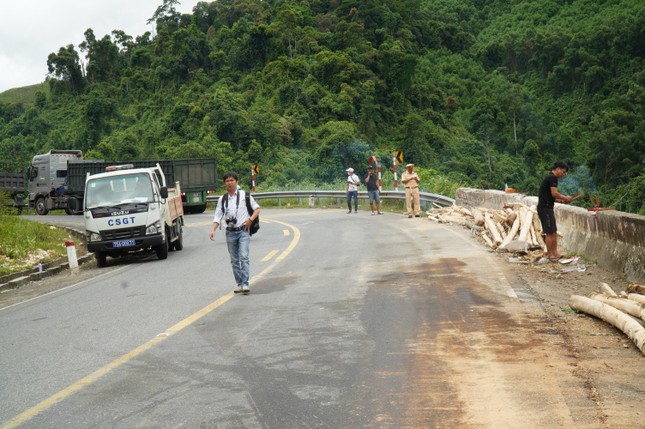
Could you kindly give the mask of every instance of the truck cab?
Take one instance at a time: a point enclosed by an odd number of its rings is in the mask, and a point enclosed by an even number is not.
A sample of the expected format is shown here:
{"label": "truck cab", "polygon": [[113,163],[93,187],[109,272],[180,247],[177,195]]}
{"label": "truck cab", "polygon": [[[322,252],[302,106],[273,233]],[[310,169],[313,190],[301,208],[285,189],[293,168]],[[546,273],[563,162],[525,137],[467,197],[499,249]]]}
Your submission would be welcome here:
{"label": "truck cab", "polygon": [[83,209],[87,239],[88,250],[94,253],[99,267],[107,266],[107,256],[116,257],[135,252],[146,251],[155,251],[159,259],[166,259],[170,250],[183,250],[182,230],[183,222],[183,211],[180,186],[177,181],[174,188],[168,189],[163,172],[159,166],[151,168],[136,168],[126,165],[108,168],[110,171],[87,176]]}
{"label": "truck cab", "polygon": [[51,209],[64,209],[68,211],[68,199],[65,191],[65,187],[67,175],[67,165],[68,161],[77,161],[83,159],[82,151],[78,150],[52,150],[46,153],[34,156],[31,164],[28,170],[28,183],[29,205],[34,208],[39,215],[46,215]]}

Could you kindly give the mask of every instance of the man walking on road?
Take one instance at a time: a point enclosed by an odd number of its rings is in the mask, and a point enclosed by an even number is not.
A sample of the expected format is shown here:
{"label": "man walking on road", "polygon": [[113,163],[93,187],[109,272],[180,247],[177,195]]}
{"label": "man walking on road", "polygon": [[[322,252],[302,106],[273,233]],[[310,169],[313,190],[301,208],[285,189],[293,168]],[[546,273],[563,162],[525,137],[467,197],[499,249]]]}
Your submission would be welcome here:
{"label": "man walking on road", "polygon": [[405,187],[406,203],[408,218],[412,218],[413,214],[412,199],[414,202],[414,217],[420,217],[420,198],[418,186],[420,182],[418,175],[414,171],[414,164],[410,163],[406,165],[406,171],[401,175],[401,180]]}
{"label": "man walking on road", "polygon": [[252,223],[260,214],[260,207],[251,195],[250,202],[253,213],[249,215],[246,203],[246,195],[244,191],[238,188],[238,177],[236,173],[230,172],[223,176],[227,193],[219,197],[210,234],[210,239],[214,240],[216,229],[220,226],[223,218],[226,223],[226,240],[233,272],[237,286],[234,292],[247,294],[250,292],[249,285],[250,269],[249,256],[250,234],[249,230]]}
{"label": "man walking on road", "polygon": [[380,199],[380,193],[378,184],[378,180],[373,171],[373,167],[370,165],[366,176],[364,180],[366,184],[369,200],[371,210],[373,215],[377,214],[381,215],[380,206],[381,206]]}
{"label": "man walking on road", "polygon": [[346,169],[347,177],[346,183],[348,214],[352,213],[351,212],[351,205],[352,199],[354,202],[354,212],[357,213],[358,207],[358,187],[360,184],[360,180],[358,176],[354,173],[354,169],[350,167],[351,168]]}

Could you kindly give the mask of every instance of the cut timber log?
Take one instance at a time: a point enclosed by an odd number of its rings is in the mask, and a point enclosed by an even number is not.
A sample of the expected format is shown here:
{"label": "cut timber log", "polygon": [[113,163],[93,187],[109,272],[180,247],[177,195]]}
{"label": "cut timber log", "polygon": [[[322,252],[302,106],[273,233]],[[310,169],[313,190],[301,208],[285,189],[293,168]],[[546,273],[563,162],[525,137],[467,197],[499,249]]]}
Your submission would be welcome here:
{"label": "cut timber log", "polygon": [[541,223],[537,214],[535,211],[531,210],[534,214],[533,219],[533,227],[536,234],[537,243],[542,249],[546,249],[546,245],[543,238],[542,234],[542,230]]}
{"label": "cut timber log", "polygon": [[627,295],[627,298],[631,300],[641,304],[645,304],[645,295],[631,293]]}
{"label": "cut timber log", "polygon": [[627,291],[631,293],[635,293],[643,295],[645,295],[645,286],[643,285],[637,284],[633,283],[635,284],[630,284],[627,289]]}
{"label": "cut timber log", "polygon": [[536,247],[546,250],[540,222],[534,207],[530,207],[518,202],[505,204],[499,209],[492,209],[480,207],[468,209],[455,205],[448,207],[437,207],[426,212],[430,221],[459,225],[472,230],[475,235],[479,236],[481,228],[485,230],[488,240],[482,237],[491,248],[515,252],[519,250],[511,250],[515,241],[526,244],[525,250],[536,250]]}
{"label": "cut timber log", "polygon": [[529,241],[531,245],[538,245],[537,236],[537,235],[532,224],[529,230]]}
{"label": "cut timber log", "polygon": [[592,294],[590,298],[611,306],[621,311],[630,315],[638,318],[645,321],[645,310],[642,304],[623,298],[615,296],[608,296],[601,294]]}
{"label": "cut timber log", "polygon": [[516,216],[512,226],[509,232],[506,237],[502,242],[499,247],[503,249],[511,242],[517,233],[520,227],[520,220],[519,216]]}
{"label": "cut timber log", "polygon": [[624,332],[635,344],[640,351],[645,355],[645,328],[639,324],[628,315],[606,304],[587,297],[576,295],[572,295],[568,301],[570,308],[589,314],[601,319]]}
{"label": "cut timber log", "polygon": [[506,223],[506,216],[497,211],[493,211],[491,215],[495,223],[503,224]]}
{"label": "cut timber log", "polygon": [[462,215],[470,217],[473,217],[473,215],[471,211],[463,207],[454,206],[454,211]]}
{"label": "cut timber log", "polygon": [[481,210],[474,208],[471,211],[476,225],[481,226],[483,226],[485,222],[484,219],[484,215]]}
{"label": "cut timber log", "polygon": [[607,295],[612,296],[617,296],[616,292],[606,283],[605,282],[601,282],[600,284],[600,288],[601,292]]}
{"label": "cut timber log", "polygon": [[515,222],[516,218],[517,220],[518,215],[516,212],[512,212],[507,216],[506,223],[510,226],[512,226]]}
{"label": "cut timber log", "polygon": [[435,220],[441,223],[448,223],[460,225],[468,225],[472,222],[462,216],[456,215],[445,215],[440,218],[434,218],[433,216],[433,220]]}
{"label": "cut timber log", "polygon": [[504,240],[507,234],[502,224],[498,222],[495,222],[495,225],[499,233],[502,240]]}
{"label": "cut timber log", "polygon": [[505,207],[509,207],[515,209],[513,210],[518,210],[521,208],[529,208],[528,206],[520,202],[507,202],[506,204],[505,202]]}
{"label": "cut timber log", "polygon": [[481,235],[482,237],[489,247],[494,248],[494,244],[490,238],[488,236],[485,231],[482,231]]}
{"label": "cut timber log", "polygon": [[521,228],[519,238],[519,240],[528,241],[527,237],[529,233],[533,218],[533,212],[529,210],[523,208],[520,213],[521,219]]}
{"label": "cut timber log", "polygon": [[487,228],[490,232],[493,238],[493,242],[497,245],[501,244],[503,240],[500,235],[489,213],[485,213],[484,217],[485,221],[485,224]]}

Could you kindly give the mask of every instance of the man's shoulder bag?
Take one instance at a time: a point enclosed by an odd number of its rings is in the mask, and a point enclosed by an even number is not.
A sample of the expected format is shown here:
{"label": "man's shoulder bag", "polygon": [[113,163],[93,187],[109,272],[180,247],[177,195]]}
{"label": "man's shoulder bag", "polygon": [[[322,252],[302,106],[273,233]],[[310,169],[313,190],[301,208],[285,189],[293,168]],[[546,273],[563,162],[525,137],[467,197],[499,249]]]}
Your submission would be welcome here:
{"label": "man's shoulder bag", "polygon": [[[249,232],[251,236],[255,234],[260,228],[259,214],[252,222],[252,223],[250,227]],[[246,202],[247,211],[250,217],[251,216],[252,216],[254,210],[253,209],[251,205],[250,197],[251,197],[249,193],[247,193],[245,198]]]}

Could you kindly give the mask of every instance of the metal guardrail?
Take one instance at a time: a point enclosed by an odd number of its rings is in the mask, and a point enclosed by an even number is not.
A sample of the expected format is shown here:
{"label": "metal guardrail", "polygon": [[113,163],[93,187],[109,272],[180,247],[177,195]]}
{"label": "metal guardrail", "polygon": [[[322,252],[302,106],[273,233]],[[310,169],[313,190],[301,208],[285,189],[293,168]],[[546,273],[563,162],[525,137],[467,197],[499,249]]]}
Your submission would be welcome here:
{"label": "metal guardrail", "polygon": [[[321,199],[336,198],[338,206],[346,200],[346,191],[282,191],[276,192],[252,193],[255,200],[271,199],[277,199],[279,207],[282,205],[282,199],[290,199],[297,198],[300,206],[305,198],[310,206],[321,205]],[[453,205],[456,201],[448,197],[436,194],[424,192],[420,192],[420,198],[422,207],[425,211],[427,206],[436,205],[444,207]],[[379,194],[382,200],[401,200],[405,202],[405,191],[383,191]],[[359,191],[358,198],[362,200],[368,200],[368,195],[367,191]],[[216,202],[220,195],[207,196],[207,202]]]}

